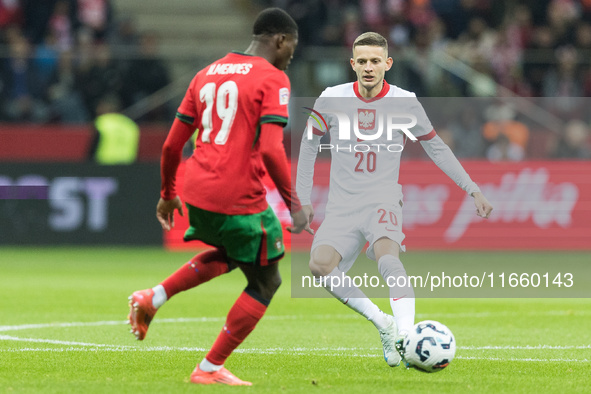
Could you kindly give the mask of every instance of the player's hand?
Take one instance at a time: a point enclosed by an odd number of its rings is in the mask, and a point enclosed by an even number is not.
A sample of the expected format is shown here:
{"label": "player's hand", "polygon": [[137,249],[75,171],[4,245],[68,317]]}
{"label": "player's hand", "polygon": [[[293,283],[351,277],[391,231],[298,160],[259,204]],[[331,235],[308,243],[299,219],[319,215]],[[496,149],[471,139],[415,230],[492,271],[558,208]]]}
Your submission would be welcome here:
{"label": "player's hand", "polygon": [[302,206],[302,210],[304,213],[307,219],[307,224],[304,230],[312,235],[314,235],[314,231],[310,226],[310,225],[313,221],[314,217],[314,209],[312,205],[308,204],[309,205],[304,205]]}
{"label": "player's hand", "polygon": [[314,210],[312,205],[310,204],[306,205],[302,205],[302,210],[305,214],[308,220],[308,222],[309,224],[313,222],[314,214]]}
{"label": "player's hand", "polygon": [[178,210],[179,215],[184,216],[182,206],[182,202],[178,196],[171,200],[165,200],[161,198],[158,202],[156,210],[156,216],[161,225],[163,229],[168,231],[174,227],[174,211]]}
{"label": "player's hand", "polygon": [[476,214],[481,217],[487,219],[490,215],[493,209],[493,207],[483,194],[480,192],[476,192],[472,194],[476,208]]}
{"label": "player's hand", "polygon": [[295,213],[291,214],[293,226],[289,226],[286,228],[289,232],[297,234],[301,233],[304,230],[310,233],[310,234],[314,234],[313,230],[309,226],[308,218],[306,214],[302,208],[301,210]]}

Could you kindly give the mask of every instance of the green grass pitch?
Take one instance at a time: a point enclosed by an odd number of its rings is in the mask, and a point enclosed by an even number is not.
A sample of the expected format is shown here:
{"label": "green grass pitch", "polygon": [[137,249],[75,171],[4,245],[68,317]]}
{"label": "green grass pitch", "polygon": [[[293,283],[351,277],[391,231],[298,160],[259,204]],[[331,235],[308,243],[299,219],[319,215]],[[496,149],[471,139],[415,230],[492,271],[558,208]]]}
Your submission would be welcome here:
{"label": "green grass pitch", "polygon": [[[137,342],[124,323],[128,312],[127,297],[133,290],[154,286],[190,258],[193,254],[145,248],[1,248],[0,253],[0,393],[186,393],[238,393],[458,393],[469,392],[550,393],[591,392],[591,299],[417,299],[417,320],[434,319],[446,324],[455,334],[458,346],[455,359],[447,369],[435,374],[388,367],[382,358],[379,337],[373,325],[332,299],[291,299],[290,294],[290,262],[288,257],[280,264],[284,283],[258,327],[228,360],[226,366],[240,378],[254,382],[252,387],[198,387],[187,382],[195,363],[201,360],[222,327],[225,315],[244,287],[245,281],[240,272],[234,272],[175,297],[158,312],[145,341]],[[590,254],[530,253],[528,258],[561,261],[572,258],[590,262]],[[459,257],[459,253],[413,253],[404,260],[438,258],[444,262]],[[384,311],[390,311],[387,299],[375,299]]]}

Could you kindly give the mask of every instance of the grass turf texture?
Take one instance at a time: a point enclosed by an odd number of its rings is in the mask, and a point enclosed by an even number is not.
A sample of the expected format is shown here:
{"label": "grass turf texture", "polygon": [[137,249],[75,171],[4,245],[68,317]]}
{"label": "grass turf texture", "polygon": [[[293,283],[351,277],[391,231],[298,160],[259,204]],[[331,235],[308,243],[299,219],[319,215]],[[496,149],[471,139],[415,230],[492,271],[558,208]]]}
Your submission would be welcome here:
{"label": "grass turf texture", "polygon": [[[435,374],[388,367],[384,361],[378,334],[373,325],[333,299],[290,299],[289,257],[280,264],[284,283],[258,327],[228,360],[226,366],[239,377],[253,382],[253,387],[198,387],[187,382],[193,367],[203,357],[222,327],[225,315],[244,287],[245,281],[240,272],[234,272],[175,297],[158,312],[145,341],[137,342],[123,323],[128,312],[127,297],[132,291],[157,284],[191,257],[193,253],[172,253],[157,249],[116,248],[92,249],[43,248],[2,249],[0,254],[0,392],[51,392],[178,393],[187,392],[317,393],[331,392],[364,393],[417,392],[427,393],[498,392],[589,392],[591,385],[591,300],[571,299],[417,299],[417,320],[434,319],[446,324],[455,334],[458,345],[456,358],[446,370]],[[500,259],[512,258],[510,253],[413,253],[405,255],[405,264],[420,259],[440,259],[442,263],[461,257]],[[582,265],[590,260],[586,253],[532,253],[518,258],[550,260],[579,259]],[[376,299],[376,304],[390,313],[388,299]],[[92,323],[87,325],[67,324],[73,322]]]}

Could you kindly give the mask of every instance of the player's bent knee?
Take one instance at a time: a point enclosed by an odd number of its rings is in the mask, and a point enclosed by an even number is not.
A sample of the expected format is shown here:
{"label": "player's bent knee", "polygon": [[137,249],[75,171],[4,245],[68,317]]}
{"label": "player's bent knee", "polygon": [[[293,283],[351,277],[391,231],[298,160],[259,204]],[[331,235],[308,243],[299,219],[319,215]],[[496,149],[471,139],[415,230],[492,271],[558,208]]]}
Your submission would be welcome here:
{"label": "player's bent knee", "polygon": [[385,255],[391,255],[395,257],[395,258],[399,258],[400,250],[400,245],[395,241],[386,237],[382,237],[376,241],[373,246],[375,255],[378,261],[381,257]]}
{"label": "player's bent knee", "polygon": [[329,266],[331,265],[317,264],[312,258],[309,263],[309,267],[310,271],[313,275],[313,276],[318,277],[325,276],[331,273],[334,268],[335,267]]}
{"label": "player's bent knee", "polygon": [[316,248],[312,251],[311,258],[309,263],[309,267],[312,274],[317,277],[320,276],[325,276],[331,273],[338,264],[341,259],[340,255],[332,246],[321,245]]}

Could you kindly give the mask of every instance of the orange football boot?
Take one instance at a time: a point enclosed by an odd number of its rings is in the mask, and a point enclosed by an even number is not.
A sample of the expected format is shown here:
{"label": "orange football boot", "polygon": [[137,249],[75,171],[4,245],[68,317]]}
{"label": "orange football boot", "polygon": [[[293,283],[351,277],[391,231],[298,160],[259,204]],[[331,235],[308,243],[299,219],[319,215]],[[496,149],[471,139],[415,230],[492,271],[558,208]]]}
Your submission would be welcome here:
{"label": "orange football boot", "polygon": [[129,322],[131,326],[131,333],[135,335],[137,340],[143,340],[147,333],[148,327],[154,316],[157,310],[152,303],[152,299],[155,292],[151,289],[147,289],[134,292],[129,298],[130,312],[128,316]]}
{"label": "orange football boot", "polygon": [[203,371],[197,366],[191,375],[191,382],[197,384],[223,384],[235,386],[242,385],[246,386],[250,386],[253,384],[250,382],[244,381],[238,378],[225,368],[223,366],[219,371],[207,372]]}

